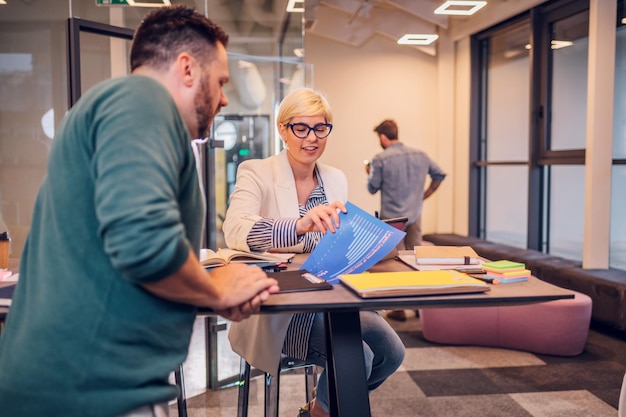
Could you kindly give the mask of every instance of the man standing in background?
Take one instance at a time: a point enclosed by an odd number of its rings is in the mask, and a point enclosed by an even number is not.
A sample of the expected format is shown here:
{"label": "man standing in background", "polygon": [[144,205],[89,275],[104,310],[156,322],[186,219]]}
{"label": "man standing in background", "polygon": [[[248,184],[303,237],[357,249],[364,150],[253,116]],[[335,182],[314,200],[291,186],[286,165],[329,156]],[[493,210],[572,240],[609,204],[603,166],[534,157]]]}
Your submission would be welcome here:
{"label": "man standing in background", "polygon": [[[374,128],[383,151],[376,155],[366,166],[368,177],[367,187],[370,193],[374,194],[380,190],[381,194],[380,218],[385,219],[405,216],[408,220],[404,228],[406,236],[397,246],[398,250],[407,249],[412,249],[416,246],[420,245],[422,240],[421,219],[423,200],[431,196],[438,189],[446,174],[425,152],[405,146],[399,139],[398,132],[398,126],[394,120],[387,119]],[[404,311],[392,312],[387,317],[405,320]],[[432,181],[424,191],[427,175]]]}

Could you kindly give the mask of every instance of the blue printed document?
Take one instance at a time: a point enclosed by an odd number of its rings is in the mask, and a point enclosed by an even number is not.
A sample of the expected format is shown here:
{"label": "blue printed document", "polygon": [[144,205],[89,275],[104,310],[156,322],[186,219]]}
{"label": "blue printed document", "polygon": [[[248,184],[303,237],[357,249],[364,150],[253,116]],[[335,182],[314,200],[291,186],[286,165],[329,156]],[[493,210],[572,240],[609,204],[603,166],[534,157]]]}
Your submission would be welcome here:
{"label": "blue printed document", "polygon": [[339,213],[340,221],[340,226],[335,233],[327,232],[302,266],[302,268],[331,283],[339,283],[339,274],[355,274],[365,271],[389,254],[404,237],[405,233],[382,221],[347,201],[346,205],[347,213]]}

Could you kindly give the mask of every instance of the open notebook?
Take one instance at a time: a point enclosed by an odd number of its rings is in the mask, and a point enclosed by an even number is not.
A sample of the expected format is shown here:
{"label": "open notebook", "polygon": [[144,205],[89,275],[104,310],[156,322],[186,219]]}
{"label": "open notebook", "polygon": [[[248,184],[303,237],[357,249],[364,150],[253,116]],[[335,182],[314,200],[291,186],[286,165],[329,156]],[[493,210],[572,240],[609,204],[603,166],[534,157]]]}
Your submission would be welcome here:
{"label": "open notebook", "polygon": [[219,248],[217,252],[210,249],[201,249],[199,259],[201,264],[205,267],[221,266],[230,263],[246,263],[253,264],[262,262],[289,263],[295,254],[291,253],[250,252],[241,251],[227,248]]}

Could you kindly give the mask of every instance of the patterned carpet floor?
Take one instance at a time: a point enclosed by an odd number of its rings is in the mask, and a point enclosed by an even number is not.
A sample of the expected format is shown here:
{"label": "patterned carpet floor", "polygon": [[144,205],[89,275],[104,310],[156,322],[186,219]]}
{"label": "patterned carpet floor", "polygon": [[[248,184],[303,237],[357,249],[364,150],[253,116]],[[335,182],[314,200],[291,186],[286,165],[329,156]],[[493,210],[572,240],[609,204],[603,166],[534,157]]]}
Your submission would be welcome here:
{"label": "patterned carpet floor", "polygon": [[[594,329],[590,331],[584,353],[574,357],[560,357],[510,350],[479,347],[447,346],[430,343],[423,338],[419,319],[412,315],[404,322],[389,320],[404,342],[408,352],[402,367],[378,389],[370,394],[372,417],[616,417],[620,389],[626,369],[626,340],[623,335]],[[205,363],[201,363],[204,353],[194,355],[194,350],[203,350],[203,335],[195,335],[185,369],[188,417],[237,416],[237,387],[206,391],[204,376]],[[279,416],[297,417],[299,407],[304,404],[304,377],[300,370],[281,373],[281,382]],[[250,383],[249,417],[263,416],[263,386],[260,377]],[[170,417],[178,416],[175,401],[170,405]]]}

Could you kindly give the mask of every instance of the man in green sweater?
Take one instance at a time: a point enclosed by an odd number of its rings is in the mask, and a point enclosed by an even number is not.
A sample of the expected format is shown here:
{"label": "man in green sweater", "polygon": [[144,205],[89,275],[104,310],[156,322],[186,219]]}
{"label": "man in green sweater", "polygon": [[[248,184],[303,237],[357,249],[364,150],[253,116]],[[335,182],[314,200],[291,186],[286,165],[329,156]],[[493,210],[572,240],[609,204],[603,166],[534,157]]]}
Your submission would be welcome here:
{"label": "man in green sweater", "polygon": [[167,401],[176,397],[177,389],[168,382],[168,375],[185,360],[197,306],[208,307],[236,322],[258,311],[262,302],[279,289],[259,268],[241,265],[221,267],[208,274],[198,260],[205,209],[196,169],[191,139],[205,137],[215,114],[229,103],[222,90],[229,77],[226,52],[227,36],[218,26],[193,10],[183,7],[165,7],[147,15],[135,34],[131,55],[132,75],[105,81],[87,92],[61,122],[50,153],[47,175],[37,196],[30,231],[20,264],[20,277],[0,343],[0,415],[10,417],[100,417],[167,415]]}

